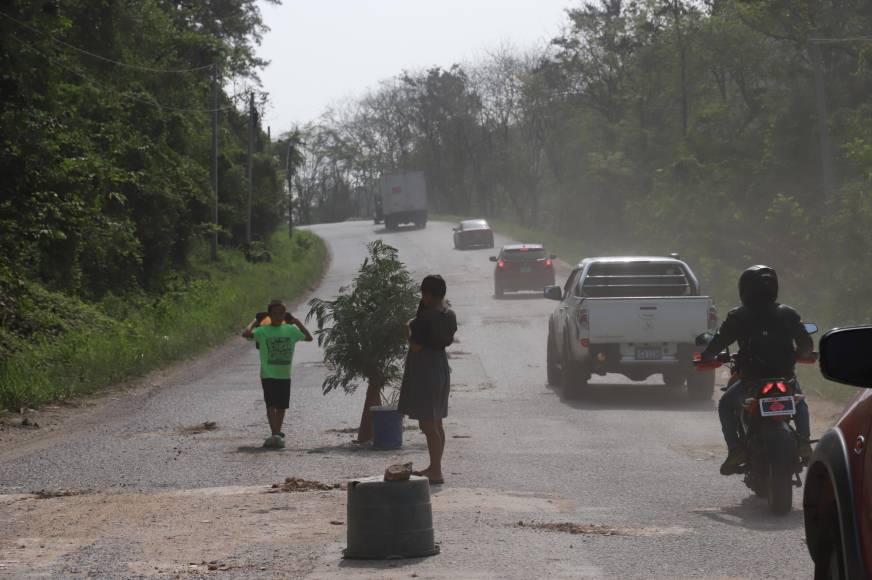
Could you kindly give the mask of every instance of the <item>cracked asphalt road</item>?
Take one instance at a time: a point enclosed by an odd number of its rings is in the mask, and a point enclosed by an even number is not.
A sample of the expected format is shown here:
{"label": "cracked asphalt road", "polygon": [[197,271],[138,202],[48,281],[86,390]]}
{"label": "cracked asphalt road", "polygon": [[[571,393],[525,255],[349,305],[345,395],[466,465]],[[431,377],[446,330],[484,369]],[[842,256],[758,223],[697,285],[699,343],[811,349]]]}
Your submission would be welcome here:
{"label": "cracked asphalt road", "polygon": [[[798,489],[791,515],[775,519],[736,477],[724,478],[716,472],[723,450],[714,403],[692,404],[654,379],[643,386],[610,376],[596,382],[591,397],[576,401],[546,387],[544,366],[547,317],[554,304],[534,295],[493,298],[491,250],[453,251],[449,224],[432,222],[427,229],[388,233],[365,221],[313,227],[329,244],[333,260],[317,295],[329,297],[352,278],[364,254],[364,242],[380,237],[396,246],[417,277],[434,271],[443,274],[461,327],[450,357],[453,370],[445,462],[446,485],[433,491],[434,525],[443,553],[433,558],[395,562],[341,561],[345,530],[343,490],[267,495],[268,486],[291,476],[329,483],[380,473],[388,463],[400,460],[426,464],[426,448],[422,434],[408,429],[403,450],[378,453],[349,443],[364,393],[321,395],[320,387],[325,371],[316,345],[298,345],[285,452],[264,452],[258,447],[267,434],[254,347],[239,339],[173,371],[149,377],[147,384],[105,396],[78,409],[47,413],[43,429],[0,439],[0,576],[184,577],[413,578],[812,578],[812,565],[805,548]],[[37,498],[36,491],[64,491],[71,495]],[[207,421],[216,423],[211,429],[195,428]]]}

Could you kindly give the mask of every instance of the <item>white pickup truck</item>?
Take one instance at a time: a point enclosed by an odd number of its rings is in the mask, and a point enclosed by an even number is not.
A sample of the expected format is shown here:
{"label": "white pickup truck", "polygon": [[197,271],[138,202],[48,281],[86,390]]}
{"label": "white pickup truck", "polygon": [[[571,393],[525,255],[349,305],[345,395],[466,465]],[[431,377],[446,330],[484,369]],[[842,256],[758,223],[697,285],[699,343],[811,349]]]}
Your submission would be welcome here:
{"label": "white pickup truck", "polygon": [[549,384],[562,384],[569,390],[584,390],[592,374],[618,373],[638,382],[661,373],[667,386],[680,387],[686,383],[688,396],[694,400],[711,399],[715,382],[714,372],[698,372],[692,366],[693,355],[702,349],[696,345],[696,337],[715,328],[718,319],[710,297],[700,295],[699,282],[688,265],[679,259],[670,257],[586,258],[573,269],[564,287],[550,286],[545,289],[545,297],[561,303],[550,316],[547,347],[547,371]]}

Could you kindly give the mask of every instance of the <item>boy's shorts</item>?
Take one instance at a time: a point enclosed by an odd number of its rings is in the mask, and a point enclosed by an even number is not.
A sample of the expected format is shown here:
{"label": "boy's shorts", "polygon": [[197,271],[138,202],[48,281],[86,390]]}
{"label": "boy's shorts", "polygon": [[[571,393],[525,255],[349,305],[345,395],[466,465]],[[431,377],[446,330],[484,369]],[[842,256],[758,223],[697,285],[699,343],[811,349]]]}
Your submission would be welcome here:
{"label": "boy's shorts", "polygon": [[265,403],[267,407],[282,409],[289,409],[289,403],[291,383],[290,379],[261,378],[262,385]]}

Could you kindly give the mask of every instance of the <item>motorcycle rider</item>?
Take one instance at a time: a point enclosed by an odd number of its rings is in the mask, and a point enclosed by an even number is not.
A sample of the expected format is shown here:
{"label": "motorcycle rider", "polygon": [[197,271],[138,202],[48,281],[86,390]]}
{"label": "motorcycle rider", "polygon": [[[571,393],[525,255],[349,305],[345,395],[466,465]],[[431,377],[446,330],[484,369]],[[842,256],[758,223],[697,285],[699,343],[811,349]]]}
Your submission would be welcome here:
{"label": "motorcycle rider", "polygon": [[[701,355],[703,362],[713,361],[716,355],[734,342],[738,342],[738,371],[745,379],[761,379],[777,377],[795,377],[796,356],[811,356],[814,345],[797,311],[788,306],[778,303],[778,279],[775,270],[767,266],[757,265],[746,269],[740,276],[738,287],[742,305],[730,311],[716,334]],[[718,411],[724,437],[728,447],[728,455],[719,472],[724,475],[736,474],[738,467],[747,462],[747,450],[741,445],[737,431],[739,422],[738,410],[743,403],[744,391],[740,380],[729,386],[719,402]],[[812,454],[810,442],[810,420],[808,406],[804,399],[797,402],[795,420],[799,441],[799,455],[806,463]],[[796,392],[801,393],[797,382]]]}

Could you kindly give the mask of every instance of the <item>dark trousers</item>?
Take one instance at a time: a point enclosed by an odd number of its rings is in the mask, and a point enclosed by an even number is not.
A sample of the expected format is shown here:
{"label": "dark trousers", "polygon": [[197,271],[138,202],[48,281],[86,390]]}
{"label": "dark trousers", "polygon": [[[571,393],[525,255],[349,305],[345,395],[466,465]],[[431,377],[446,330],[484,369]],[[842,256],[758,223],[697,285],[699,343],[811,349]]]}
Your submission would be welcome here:
{"label": "dark trousers", "polygon": [[[721,398],[718,405],[718,412],[725,441],[730,450],[740,445],[738,432],[739,422],[739,413],[744,401],[744,389],[741,381],[737,381],[729,386]],[[794,418],[798,434],[806,439],[810,437],[810,418],[808,406],[804,399],[796,403],[796,414]],[[796,393],[801,394],[802,392],[798,382],[796,382]]]}

